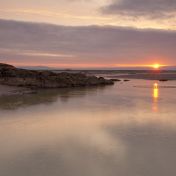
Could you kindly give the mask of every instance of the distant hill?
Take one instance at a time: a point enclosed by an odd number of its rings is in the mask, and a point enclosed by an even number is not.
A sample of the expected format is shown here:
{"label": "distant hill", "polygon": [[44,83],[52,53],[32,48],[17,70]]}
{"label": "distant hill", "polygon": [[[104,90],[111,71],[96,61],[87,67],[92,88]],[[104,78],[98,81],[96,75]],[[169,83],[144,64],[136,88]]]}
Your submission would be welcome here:
{"label": "distant hill", "polygon": [[49,67],[45,66],[23,66],[19,67],[16,68],[18,68],[30,70],[55,70],[56,68]]}

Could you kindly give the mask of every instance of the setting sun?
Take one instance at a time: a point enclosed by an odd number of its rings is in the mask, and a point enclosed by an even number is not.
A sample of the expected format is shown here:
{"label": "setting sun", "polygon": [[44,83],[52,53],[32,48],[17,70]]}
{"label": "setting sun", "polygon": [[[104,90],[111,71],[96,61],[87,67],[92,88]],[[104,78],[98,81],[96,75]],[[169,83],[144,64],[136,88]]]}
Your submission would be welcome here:
{"label": "setting sun", "polygon": [[162,66],[159,64],[154,64],[152,66],[154,69],[158,69]]}

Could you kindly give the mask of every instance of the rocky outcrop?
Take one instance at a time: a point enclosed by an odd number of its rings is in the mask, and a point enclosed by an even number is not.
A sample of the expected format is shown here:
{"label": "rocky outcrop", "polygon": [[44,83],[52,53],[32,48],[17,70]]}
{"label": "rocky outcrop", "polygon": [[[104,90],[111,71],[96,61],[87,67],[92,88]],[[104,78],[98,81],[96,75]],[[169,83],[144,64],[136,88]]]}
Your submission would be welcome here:
{"label": "rocky outcrop", "polygon": [[31,70],[19,69],[13,66],[5,64],[0,64],[0,84],[8,85],[13,86],[18,86],[34,88],[56,88],[77,87],[84,87],[88,86],[105,85],[109,85],[113,84],[113,80],[107,80],[102,77],[99,78],[94,76],[88,76],[84,74],[80,73],[69,73],[65,72],[61,73],[55,73],[51,71],[37,71]]}

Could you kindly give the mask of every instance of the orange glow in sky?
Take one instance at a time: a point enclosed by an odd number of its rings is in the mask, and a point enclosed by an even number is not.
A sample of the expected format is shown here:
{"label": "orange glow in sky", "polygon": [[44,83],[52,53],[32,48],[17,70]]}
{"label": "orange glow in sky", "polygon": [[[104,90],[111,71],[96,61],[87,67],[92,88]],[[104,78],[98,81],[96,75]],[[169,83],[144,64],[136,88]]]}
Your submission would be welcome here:
{"label": "orange glow in sky", "polygon": [[83,68],[81,69],[88,68],[118,68],[125,68],[123,69],[132,68],[152,68],[156,70],[160,69],[160,68],[168,65],[154,64],[148,65],[143,64],[139,65],[133,64],[105,64],[89,63],[53,63],[43,62],[42,64],[39,62],[32,62],[28,61],[30,62],[12,62],[8,63],[17,66],[45,66],[59,68]]}
{"label": "orange glow in sky", "polygon": [[156,63],[154,64],[149,65],[145,64],[138,65],[134,64],[117,64],[114,66],[119,67],[140,67],[138,68],[143,67],[149,67],[155,69],[160,69],[162,67],[167,66],[169,65],[158,64],[160,63]]}

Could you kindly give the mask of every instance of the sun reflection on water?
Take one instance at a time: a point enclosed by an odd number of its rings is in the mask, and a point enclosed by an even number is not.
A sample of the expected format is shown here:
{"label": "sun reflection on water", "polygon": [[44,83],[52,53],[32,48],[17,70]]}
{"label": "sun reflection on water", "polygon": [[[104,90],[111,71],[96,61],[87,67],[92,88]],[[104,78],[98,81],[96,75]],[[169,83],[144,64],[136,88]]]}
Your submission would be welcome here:
{"label": "sun reflection on water", "polygon": [[153,97],[154,99],[158,99],[159,97],[159,92],[158,83],[155,83],[153,87]]}
{"label": "sun reflection on water", "polygon": [[152,108],[154,112],[157,112],[158,110],[158,104],[159,92],[159,88],[158,83],[154,83],[153,86],[153,107]]}

